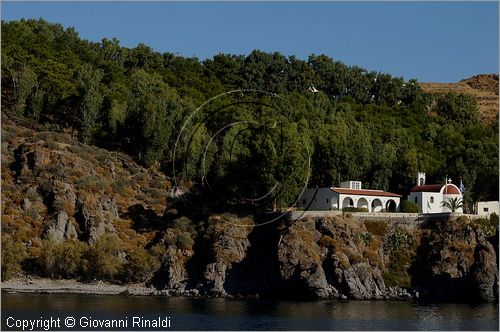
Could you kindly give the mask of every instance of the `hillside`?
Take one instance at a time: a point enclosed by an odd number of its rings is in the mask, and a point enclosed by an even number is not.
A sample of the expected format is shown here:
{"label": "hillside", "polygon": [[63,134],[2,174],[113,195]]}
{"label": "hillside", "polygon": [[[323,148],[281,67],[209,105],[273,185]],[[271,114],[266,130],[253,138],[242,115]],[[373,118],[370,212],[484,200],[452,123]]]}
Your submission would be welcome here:
{"label": "hillside", "polygon": [[495,74],[481,74],[460,81],[456,83],[419,83],[423,90],[423,91],[434,94],[441,94],[452,93],[459,94],[461,93],[469,95],[475,98],[479,108],[481,120],[487,123],[491,123],[498,117],[499,107],[499,76]]}
{"label": "hillside", "polygon": [[[349,215],[328,219],[307,220],[291,223],[281,220],[257,227],[264,217],[242,212],[236,214],[205,211],[197,216],[191,204],[187,209],[169,194],[170,182],[160,172],[140,166],[125,155],[82,144],[65,134],[29,129],[3,115],[2,124],[2,281],[22,276],[37,277],[71,279],[86,283],[101,279],[116,284],[134,284],[145,286],[155,294],[193,296],[256,296],[299,299],[410,299],[417,290],[421,297],[441,301],[494,301],[498,296],[498,272],[495,267],[498,238],[492,237],[496,229],[485,219],[476,224],[463,217],[450,223],[415,226],[390,222],[371,222],[358,220]],[[13,281],[8,286],[23,290],[23,283]],[[85,291],[76,284],[68,283],[68,287],[78,292]]]}

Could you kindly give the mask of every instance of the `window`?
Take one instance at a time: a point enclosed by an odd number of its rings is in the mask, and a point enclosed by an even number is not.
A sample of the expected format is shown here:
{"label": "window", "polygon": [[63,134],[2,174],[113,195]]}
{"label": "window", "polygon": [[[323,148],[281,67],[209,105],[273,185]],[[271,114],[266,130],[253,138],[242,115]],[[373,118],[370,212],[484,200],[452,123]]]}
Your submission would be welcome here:
{"label": "window", "polygon": [[483,212],[488,212],[489,210],[489,208],[485,207],[484,209],[483,207]]}
{"label": "window", "polygon": [[434,203],[434,197],[430,197],[430,203]]}
{"label": "window", "polygon": [[423,178],[420,178],[419,181],[420,181],[419,184],[420,185],[422,186],[424,184],[423,180],[424,182]]}
{"label": "window", "polygon": [[327,197],[326,199],[326,203],[329,203],[329,199]]}
{"label": "window", "polygon": [[304,200],[303,198],[302,203],[304,206],[307,202],[307,200],[305,199]]}
{"label": "window", "polygon": [[415,197],[415,202],[417,205],[418,201],[418,197]]}

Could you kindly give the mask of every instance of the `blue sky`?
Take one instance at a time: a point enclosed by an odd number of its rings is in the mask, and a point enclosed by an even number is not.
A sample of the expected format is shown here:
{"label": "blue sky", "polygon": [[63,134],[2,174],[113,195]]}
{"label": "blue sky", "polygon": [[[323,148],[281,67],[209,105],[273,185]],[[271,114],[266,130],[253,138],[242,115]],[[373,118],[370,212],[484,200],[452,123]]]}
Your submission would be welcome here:
{"label": "blue sky", "polygon": [[310,3],[302,2],[187,2],[8,2],[2,1],[2,20],[12,20],[23,18],[43,18],[48,21],[60,23],[66,27],[74,26],[82,38],[94,41],[115,37],[119,39],[122,46],[133,47],[142,42],[161,52],[167,51],[186,56],[196,56],[203,59],[219,53],[246,54],[255,49],[271,52],[278,51],[286,55],[295,55],[303,60],[313,53],[324,54],[350,65],[358,65],[367,69],[385,72],[408,79],[415,78],[421,81],[452,82],[480,73],[499,73],[498,2],[314,2]]}

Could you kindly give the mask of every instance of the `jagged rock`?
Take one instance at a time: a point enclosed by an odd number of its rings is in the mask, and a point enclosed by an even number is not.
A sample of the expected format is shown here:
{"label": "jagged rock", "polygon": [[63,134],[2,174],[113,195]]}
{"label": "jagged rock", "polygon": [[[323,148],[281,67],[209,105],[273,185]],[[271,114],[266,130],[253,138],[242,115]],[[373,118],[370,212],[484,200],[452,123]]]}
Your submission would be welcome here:
{"label": "jagged rock", "polygon": [[22,206],[23,210],[28,210],[32,205],[31,201],[27,198],[24,198],[23,201]]}
{"label": "jagged rock", "polygon": [[68,239],[72,239],[73,240],[77,238],[77,232],[75,226],[71,222],[66,212],[60,211],[56,213],[56,218],[51,221],[46,231],[46,237],[51,240],[57,242],[61,242]]}
{"label": "jagged rock", "polygon": [[374,299],[382,299],[386,294],[386,290],[381,271],[376,267],[371,266],[370,263],[362,262],[346,267],[340,267],[338,263],[334,263],[333,276],[332,280],[335,287],[343,294],[344,294],[350,298],[359,300]]}
{"label": "jagged rock", "polygon": [[217,220],[212,222],[217,223],[213,231],[212,256],[215,260],[206,265],[204,276],[204,287],[207,292],[214,295],[227,295],[225,287],[227,275],[231,271],[233,264],[241,262],[246,256],[248,247],[250,246],[250,242],[248,238],[252,224],[250,220],[243,220],[241,225],[233,225],[227,216],[224,220]]}
{"label": "jagged rock", "polygon": [[184,263],[190,255],[185,256],[186,259],[180,259],[178,255],[182,255],[177,248],[168,248],[167,251],[166,258],[164,262],[164,269],[166,270],[167,278],[166,288],[179,292],[183,292],[186,287],[187,273]]}
{"label": "jagged rock", "polygon": [[74,213],[75,208],[76,196],[73,187],[69,184],[57,179],[51,179],[42,184],[40,188],[41,195],[44,197],[44,201],[49,211],[57,212],[62,210],[68,213]]}
{"label": "jagged rock", "polygon": [[204,276],[206,281],[205,284],[208,291],[213,295],[217,295],[222,296],[226,294],[224,287],[224,284],[226,276],[226,271],[228,266],[225,263],[219,262],[215,263],[207,264],[206,270]]}
{"label": "jagged rock", "polygon": [[310,221],[305,223],[292,226],[287,234],[284,235],[278,250],[278,258],[280,265],[280,271],[282,279],[285,284],[285,289],[290,288],[291,293],[293,289],[298,289],[298,293],[302,296],[312,298],[325,299],[338,296],[337,290],[327,282],[325,273],[321,265],[321,249],[317,243],[321,235],[315,228],[314,222]]}
{"label": "jagged rock", "polygon": [[485,302],[495,302],[498,298],[498,288],[499,279],[498,275],[497,258],[493,245],[486,240],[482,232],[478,231],[476,233],[478,245],[475,250],[475,263],[471,270],[472,281],[477,291],[478,300]]}
{"label": "jagged rock", "polygon": [[395,300],[408,300],[413,298],[413,297],[406,289],[396,286],[392,287],[390,287],[386,288],[386,296],[384,296],[388,299]]}
{"label": "jagged rock", "polygon": [[75,217],[83,233],[81,237],[92,245],[105,233],[116,233],[116,230],[112,222],[119,217],[117,204],[114,198],[104,195],[96,202],[91,202],[90,200],[86,200],[79,196],[76,203],[77,209]]}
{"label": "jagged rock", "polygon": [[452,220],[446,227],[441,226],[422,240],[428,244],[422,248],[427,250],[420,252],[419,262],[424,262],[415,267],[416,277],[415,288],[420,292],[421,297],[439,301],[473,301],[490,302],[498,299],[498,277],[497,256],[493,246],[486,239],[480,229],[474,230],[468,225],[461,225]]}
{"label": "jagged rock", "polygon": [[16,172],[16,177],[19,178],[19,176],[24,175],[31,173],[36,176],[44,167],[50,164],[51,160],[50,155],[50,151],[43,149],[39,149],[39,144],[35,143],[24,143],[19,145],[17,149],[14,150],[14,160],[15,160],[13,165]]}

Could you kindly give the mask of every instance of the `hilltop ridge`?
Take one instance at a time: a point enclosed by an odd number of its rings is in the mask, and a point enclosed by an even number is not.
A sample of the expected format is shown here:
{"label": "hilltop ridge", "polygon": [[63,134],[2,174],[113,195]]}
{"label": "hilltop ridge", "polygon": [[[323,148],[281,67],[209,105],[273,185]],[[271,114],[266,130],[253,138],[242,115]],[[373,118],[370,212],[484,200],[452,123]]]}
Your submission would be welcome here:
{"label": "hilltop ridge", "polygon": [[443,94],[450,93],[470,95],[476,99],[479,109],[481,122],[492,123],[498,117],[499,109],[499,74],[480,74],[459,81],[454,83],[419,83],[423,91],[433,94]]}

